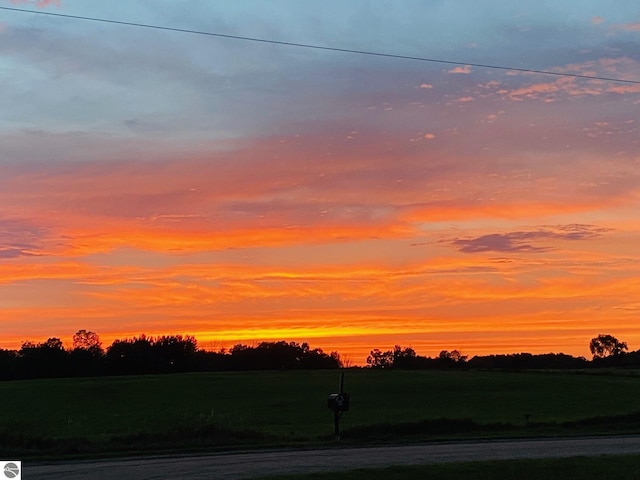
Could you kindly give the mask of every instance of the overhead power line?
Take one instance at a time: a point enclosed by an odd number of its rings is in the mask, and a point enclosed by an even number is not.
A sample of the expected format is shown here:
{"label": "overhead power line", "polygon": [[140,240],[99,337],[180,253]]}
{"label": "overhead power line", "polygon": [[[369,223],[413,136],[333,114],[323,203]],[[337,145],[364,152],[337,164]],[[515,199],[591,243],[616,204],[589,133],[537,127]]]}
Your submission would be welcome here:
{"label": "overhead power line", "polygon": [[544,70],[487,64],[456,61],[405,55],[334,47],[310,44],[273,40],[260,38],[225,34],[157,25],[115,20],[93,17],[73,15],[0,6],[0,10],[4,10],[25,13],[29,13],[54,17],[74,19],[143,28],[153,29],[230,39],[293,47],[328,51],[415,61],[435,63],[449,65],[493,69],[536,74],[547,75],[632,84],[640,84],[640,80],[630,80],[592,75],[586,75]]}

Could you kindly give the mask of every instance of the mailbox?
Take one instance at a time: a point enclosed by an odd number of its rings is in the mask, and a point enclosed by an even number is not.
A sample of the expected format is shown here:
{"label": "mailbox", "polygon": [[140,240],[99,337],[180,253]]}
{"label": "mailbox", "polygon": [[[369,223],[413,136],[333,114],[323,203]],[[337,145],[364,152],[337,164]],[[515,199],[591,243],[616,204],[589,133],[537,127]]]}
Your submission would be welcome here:
{"label": "mailbox", "polygon": [[340,441],[340,429],[339,422],[341,417],[344,412],[349,410],[350,406],[350,394],[344,391],[344,372],[340,373],[339,393],[333,393],[328,396],[327,403],[328,408],[333,412],[334,420],[335,439]]}
{"label": "mailbox", "polygon": [[349,410],[350,404],[350,397],[349,393],[334,393],[329,395],[327,402],[328,408],[336,412],[344,412]]}

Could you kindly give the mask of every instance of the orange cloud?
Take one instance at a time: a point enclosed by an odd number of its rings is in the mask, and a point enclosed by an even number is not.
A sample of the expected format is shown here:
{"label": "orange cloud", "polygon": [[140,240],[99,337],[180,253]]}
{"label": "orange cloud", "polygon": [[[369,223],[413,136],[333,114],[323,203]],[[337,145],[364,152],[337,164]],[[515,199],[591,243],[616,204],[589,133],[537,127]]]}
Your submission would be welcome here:
{"label": "orange cloud", "polygon": [[[573,96],[598,96],[608,93],[624,94],[629,93],[638,93],[640,86],[635,84],[624,84],[594,80],[583,80],[567,77],[562,77],[552,81],[526,85],[509,91],[503,87],[499,93],[505,95],[512,100],[535,99],[554,100],[561,94]],[[559,68],[553,68],[556,72],[590,76],[604,76],[632,80],[637,77],[636,73],[640,65],[636,60],[626,57],[619,58],[603,58],[578,64],[572,64]]]}
{"label": "orange cloud", "polygon": [[469,74],[473,71],[472,70],[470,66],[458,66],[448,70],[447,74],[448,73],[455,74]]}

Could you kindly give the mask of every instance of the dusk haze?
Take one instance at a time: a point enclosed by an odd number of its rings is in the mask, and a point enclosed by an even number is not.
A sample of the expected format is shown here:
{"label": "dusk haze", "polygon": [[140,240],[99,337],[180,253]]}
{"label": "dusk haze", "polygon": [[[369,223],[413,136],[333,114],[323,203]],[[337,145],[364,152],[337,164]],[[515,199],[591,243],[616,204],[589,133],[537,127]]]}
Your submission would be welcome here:
{"label": "dusk haze", "polygon": [[517,353],[562,353],[590,358],[589,340],[600,334],[613,334],[635,350],[640,349],[640,4],[637,0],[530,2],[492,0],[308,1],[284,0],[183,1],[0,0],[0,348],[18,350],[25,341],[39,343],[56,336],[69,346],[77,330],[97,332],[103,345],[134,336],[192,335],[207,351],[266,341],[306,342],[327,352],[336,351],[351,365],[363,365],[371,348],[410,347],[424,357],[455,349],[466,356]]}

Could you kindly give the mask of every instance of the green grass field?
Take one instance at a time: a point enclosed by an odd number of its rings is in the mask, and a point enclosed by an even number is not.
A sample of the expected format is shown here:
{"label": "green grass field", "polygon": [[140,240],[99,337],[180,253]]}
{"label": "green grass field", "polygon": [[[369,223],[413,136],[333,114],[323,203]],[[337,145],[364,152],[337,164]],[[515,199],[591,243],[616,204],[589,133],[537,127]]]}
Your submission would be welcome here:
{"label": "green grass field", "polygon": [[[82,442],[89,441],[98,449],[143,450],[152,443],[155,449],[257,444],[299,444],[330,441],[333,433],[333,417],[326,405],[327,394],[338,390],[338,371],[279,371],[275,372],[210,373],[168,375],[15,381],[0,383],[0,448],[7,451],[18,447],[27,454],[50,450],[83,451]],[[352,396],[352,409],[344,414],[341,424],[346,443],[380,439],[441,438],[451,433],[467,437],[470,426],[434,425],[435,419],[468,420],[477,426],[499,423],[509,426],[507,433],[486,427],[476,435],[528,435],[559,432],[553,424],[602,416],[615,417],[640,411],[640,377],[625,375],[589,375],[569,373],[517,373],[348,370],[345,377],[345,386]],[[611,425],[563,427],[562,433],[607,433]],[[115,438],[120,438],[116,445],[107,445]],[[529,425],[525,427],[525,415],[529,415]]]}

